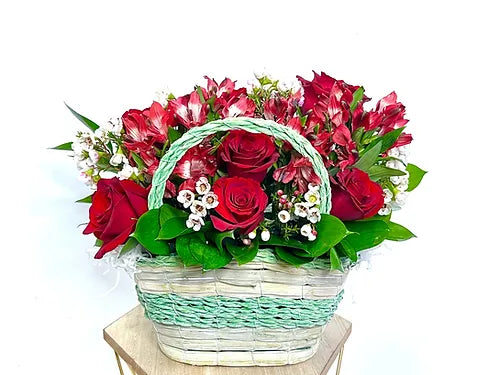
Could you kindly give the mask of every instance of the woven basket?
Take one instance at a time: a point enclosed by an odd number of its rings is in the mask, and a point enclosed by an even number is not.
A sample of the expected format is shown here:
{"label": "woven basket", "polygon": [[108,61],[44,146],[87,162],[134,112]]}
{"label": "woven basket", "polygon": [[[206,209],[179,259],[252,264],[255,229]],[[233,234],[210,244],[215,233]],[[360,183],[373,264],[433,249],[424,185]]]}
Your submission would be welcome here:
{"label": "woven basket", "polygon": [[[204,271],[199,267],[186,267],[176,255],[138,260],[135,278],[139,300],[145,310],[145,315],[153,322],[161,351],[174,360],[195,365],[251,366],[273,366],[299,363],[312,357],[317,350],[323,330],[333,315],[342,297],[342,288],[347,272],[331,271],[328,260],[319,258],[300,267],[295,267],[277,259],[271,249],[260,249],[253,262],[240,266],[233,261],[221,269]],[[153,179],[149,200],[149,209],[161,207],[165,183],[177,162],[188,149],[198,144],[206,137],[219,131],[241,129],[251,132],[260,132],[288,142],[299,152],[310,159],[316,173],[320,178],[321,212],[329,213],[331,204],[329,178],[321,157],[308,141],[292,129],[268,120],[245,118],[232,118],[212,122],[190,130],[174,143],[162,159]]]}

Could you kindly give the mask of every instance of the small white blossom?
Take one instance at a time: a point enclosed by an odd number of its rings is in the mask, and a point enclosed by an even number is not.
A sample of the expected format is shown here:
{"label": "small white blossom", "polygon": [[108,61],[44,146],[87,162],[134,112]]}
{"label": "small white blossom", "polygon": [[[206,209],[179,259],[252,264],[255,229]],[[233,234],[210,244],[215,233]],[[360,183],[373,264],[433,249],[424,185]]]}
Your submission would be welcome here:
{"label": "small white blossom", "polygon": [[312,229],[311,224],[304,224],[301,228],[300,232],[304,237],[308,237],[311,233],[312,235]]}
{"label": "small white blossom", "polygon": [[211,188],[207,178],[205,177],[200,177],[198,181],[196,183],[196,190],[198,193],[199,194],[203,195],[209,192]]}
{"label": "small white blossom", "polygon": [[246,238],[242,240],[243,244],[247,246],[251,245],[251,240],[252,239]]}
{"label": "small white blossom", "polygon": [[307,237],[309,241],[313,241],[317,238],[316,233],[315,235],[312,231],[311,234]]}
{"label": "small white blossom", "polygon": [[379,215],[384,216],[389,215],[391,213],[391,209],[389,205],[384,205],[378,212]]}
{"label": "small white blossom", "polygon": [[192,215],[191,213],[186,221],[186,226],[189,228],[191,228],[195,231],[199,231],[201,228],[205,223],[202,217],[199,216],[193,213]]}
{"label": "small white blossom", "polygon": [[383,188],[384,198],[384,203],[386,203],[386,204],[392,201],[393,195],[393,194],[390,189],[385,188],[384,190]]}
{"label": "small white blossom", "polygon": [[128,179],[134,174],[138,175],[138,169],[135,167],[133,167],[128,164],[124,164],[124,165],[121,171],[117,173],[120,180],[124,180]]}
{"label": "small white blossom", "polygon": [[401,180],[400,176],[392,176],[391,175],[390,180],[393,184],[397,185],[399,184]]}
{"label": "small white blossom", "polygon": [[321,219],[321,215],[319,209],[315,207],[309,209],[307,218],[310,222],[314,224],[320,221]]}
{"label": "small white blossom", "polygon": [[99,159],[99,155],[97,151],[93,149],[89,151],[89,158],[95,165]]}
{"label": "small white blossom", "polygon": [[294,214],[299,217],[307,217],[309,209],[307,205],[299,202],[294,204]]}
{"label": "small white blossom", "polygon": [[306,205],[308,205],[310,207],[318,205],[320,202],[320,197],[319,190],[309,190],[309,191],[305,193],[304,198],[306,201]]}
{"label": "small white blossom", "polygon": [[266,229],[264,229],[261,233],[261,240],[265,242],[269,241],[270,237],[270,231]]}
{"label": "small white blossom", "polygon": [[396,203],[401,206],[405,204],[407,199],[408,193],[404,192],[400,192],[396,194],[395,199]]}
{"label": "small white blossom", "polygon": [[113,166],[118,166],[123,163],[127,160],[124,154],[118,153],[116,154],[114,154],[110,159],[110,164]]}
{"label": "small white blossom", "polygon": [[399,156],[399,148],[395,147],[392,148],[387,151],[387,155],[391,157],[395,157],[398,158]]}
{"label": "small white blossom", "polygon": [[192,191],[188,190],[180,190],[177,197],[177,201],[182,204],[184,208],[186,208],[190,206],[193,202],[195,198],[194,194]]}
{"label": "small white blossom", "polygon": [[203,217],[205,217],[207,214],[207,210],[205,206],[202,202],[198,200],[194,200],[192,203],[192,205],[190,207],[192,212],[197,215]]}
{"label": "small white blossom", "polygon": [[319,191],[319,185],[314,185],[316,184],[309,183],[308,186],[308,190],[312,192],[317,191]]}
{"label": "small white blossom", "polygon": [[111,118],[106,123],[102,125],[100,129],[102,129],[103,133],[111,133],[115,135],[119,136],[123,127],[123,124],[121,118]]}
{"label": "small white blossom", "polygon": [[257,235],[257,231],[255,230],[251,232],[248,235],[249,239],[253,240],[254,239],[255,239]]}
{"label": "small white blossom", "polygon": [[285,210],[281,210],[278,214],[278,218],[281,223],[287,223],[290,219],[291,217],[289,212]]}
{"label": "small white blossom", "polygon": [[207,209],[211,209],[217,207],[219,204],[218,198],[216,194],[213,192],[208,192],[208,193],[202,196],[202,200],[201,200],[203,204]]}
{"label": "small white blossom", "polygon": [[86,172],[91,169],[92,169],[94,165],[91,160],[87,158],[83,160],[77,161],[77,169],[82,172]]}

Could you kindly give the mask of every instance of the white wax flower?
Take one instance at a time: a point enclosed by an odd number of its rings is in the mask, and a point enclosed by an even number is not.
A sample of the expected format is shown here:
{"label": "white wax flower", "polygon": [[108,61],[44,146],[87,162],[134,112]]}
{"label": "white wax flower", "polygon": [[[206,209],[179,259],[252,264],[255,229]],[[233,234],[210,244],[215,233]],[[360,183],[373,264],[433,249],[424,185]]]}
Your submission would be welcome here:
{"label": "white wax flower", "polygon": [[392,201],[393,195],[393,194],[390,189],[385,188],[384,190],[383,188],[384,198],[384,203],[386,203],[386,204]]}
{"label": "white wax flower", "polygon": [[110,171],[103,170],[99,171],[99,176],[104,179],[111,179],[115,177],[117,177],[117,175],[116,173],[111,171]]}
{"label": "white wax flower", "polygon": [[255,239],[257,235],[257,231],[255,230],[251,232],[248,235],[249,239],[253,240],[254,239]]}
{"label": "white wax flower", "polygon": [[310,208],[308,212],[307,218],[312,224],[319,222],[321,219],[321,215],[319,209],[315,207],[311,208]]}
{"label": "white wax flower", "polygon": [[261,240],[265,242],[269,241],[270,237],[270,231],[266,229],[264,229],[261,233]]}
{"label": "white wax flower", "polygon": [[291,217],[289,212],[285,210],[281,210],[278,214],[278,218],[281,223],[287,223],[290,219]]}
{"label": "white wax flower", "polygon": [[201,228],[205,223],[202,217],[199,216],[193,213],[192,214],[191,213],[186,221],[186,226],[189,228],[191,228],[195,231],[199,231]]}
{"label": "white wax flower", "polygon": [[400,192],[396,194],[395,199],[396,203],[401,206],[405,204],[407,199],[408,193],[404,192]]}
{"label": "white wax flower", "polygon": [[300,233],[305,237],[307,237],[312,234],[312,229],[311,224],[304,224],[301,228]]}
{"label": "white wax flower", "polygon": [[138,169],[135,167],[133,167],[128,164],[124,164],[124,165],[121,171],[118,172],[118,177],[120,180],[124,180],[128,179],[134,174],[138,175]]}
{"label": "white wax flower", "polygon": [[211,186],[209,183],[207,178],[205,177],[200,177],[198,181],[196,183],[196,190],[198,193],[199,194],[203,195],[209,192],[211,188]]}
{"label": "white wax flower", "polygon": [[294,214],[299,217],[307,217],[309,209],[307,205],[303,203],[299,202],[294,204]]}
{"label": "white wax flower", "polygon": [[378,214],[382,216],[386,216],[390,214],[391,213],[391,209],[389,205],[385,204],[378,212]]}
{"label": "white wax flower", "polygon": [[320,197],[319,190],[309,190],[304,196],[306,203],[304,203],[310,207],[312,207],[318,205],[320,202]]}
{"label": "white wax flower", "polygon": [[182,204],[184,208],[186,208],[190,206],[193,202],[195,198],[194,194],[192,191],[188,190],[180,190],[177,197],[177,201]]}
{"label": "white wax flower", "polygon": [[191,205],[190,208],[193,213],[201,217],[205,217],[207,214],[207,210],[203,203],[202,202],[198,200],[194,200]]}
{"label": "white wax flower", "polygon": [[126,159],[124,154],[119,153],[115,153],[110,159],[110,164],[114,166],[117,166],[125,162]]}
{"label": "white wax flower", "polygon": [[203,204],[207,209],[211,209],[217,207],[219,203],[217,195],[213,192],[209,192],[202,196],[202,200],[201,200]]}

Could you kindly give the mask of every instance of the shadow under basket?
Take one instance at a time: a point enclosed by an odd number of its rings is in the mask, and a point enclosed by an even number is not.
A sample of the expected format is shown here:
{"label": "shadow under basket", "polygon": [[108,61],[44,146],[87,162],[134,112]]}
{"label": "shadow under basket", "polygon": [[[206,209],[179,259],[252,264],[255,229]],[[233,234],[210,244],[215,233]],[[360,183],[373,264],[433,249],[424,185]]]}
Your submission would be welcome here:
{"label": "shadow under basket", "polygon": [[159,345],[163,353],[174,360],[195,365],[248,366],[273,366],[295,364],[311,358],[317,351],[323,331],[335,312],[343,294],[343,285],[348,272],[332,271],[327,259],[317,259],[300,267],[294,267],[277,259],[270,249],[261,249],[252,262],[239,266],[233,261],[223,268],[204,272],[200,267],[186,267],[176,255],[149,259],[144,258],[138,261],[135,275],[136,287],[139,299],[144,308],[146,317],[152,321],[156,331]]}

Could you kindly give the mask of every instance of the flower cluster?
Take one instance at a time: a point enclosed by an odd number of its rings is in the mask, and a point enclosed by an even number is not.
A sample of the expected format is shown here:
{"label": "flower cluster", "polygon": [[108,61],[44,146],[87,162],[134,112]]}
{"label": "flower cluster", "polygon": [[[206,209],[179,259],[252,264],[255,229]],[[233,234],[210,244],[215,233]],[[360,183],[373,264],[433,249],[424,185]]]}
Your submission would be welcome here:
{"label": "flower cluster", "polygon": [[190,208],[191,213],[186,221],[186,226],[193,229],[195,231],[199,231],[205,224],[204,218],[206,217],[209,210],[217,207],[219,203],[217,195],[211,190],[211,185],[206,177],[200,177],[196,182],[194,191],[187,189],[180,190],[177,197],[177,201],[185,208]]}
{"label": "flower cluster", "polygon": [[[315,73],[311,81],[297,75],[297,81],[288,86],[266,75],[258,75],[250,87],[238,87],[236,81],[226,78],[219,83],[208,76],[205,83],[178,97],[163,92],[148,108],[126,110],[122,116],[101,126],[71,110],[90,130],[78,132],[75,142],[59,145],[56,149],[71,150],[82,179],[94,190],[89,223],[85,233],[93,233],[103,242],[99,256],[121,245],[125,247],[137,240],[150,255],[164,255],[179,246],[179,255],[197,254],[198,258],[184,259],[187,265],[218,254],[217,266],[233,257],[243,263],[255,255],[260,242],[274,249],[283,260],[300,264],[319,256],[329,256],[333,261],[340,256],[355,258],[355,252],[386,238],[405,238],[410,231],[389,235],[389,230],[402,230],[400,225],[387,225],[391,213],[403,205],[409,192],[417,186],[425,172],[408,162],[408,145],[414,139],[406,131],[405,107],[393,92],[383,98],[370,110],[364,106],[369,100],[362,86],[349,84],[323,73]],[[298,137],[304,137],[318,153],[314,162],[280,137],[279,126],[269,136],[242,128],[211,134],[181,156],[165,183],[162,208],[148,211],[145,206],[145,198],[162,159],[176,142],[183,142],[190,137],[184,134],[211,121],[236,117],[258,118],[287,127]],[[330,183],[332,201],[325,201],[318,187]],[[329,181],[321,181],[316,170],[322,159]],[[145,223],[159,223],[158,232]],[[375,236],[373,220],[380,231]],[[357,241],[348,239],[356,233]],[[207,251],[200,259],[200,251]]]}

